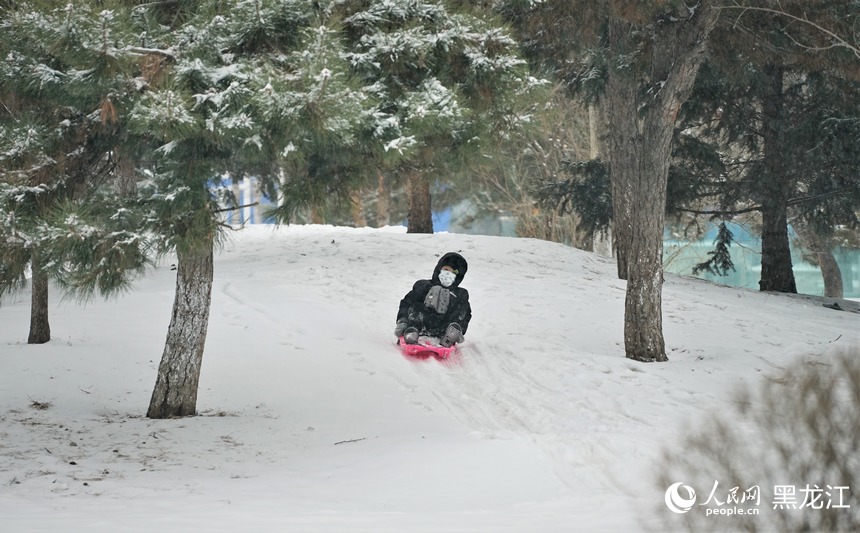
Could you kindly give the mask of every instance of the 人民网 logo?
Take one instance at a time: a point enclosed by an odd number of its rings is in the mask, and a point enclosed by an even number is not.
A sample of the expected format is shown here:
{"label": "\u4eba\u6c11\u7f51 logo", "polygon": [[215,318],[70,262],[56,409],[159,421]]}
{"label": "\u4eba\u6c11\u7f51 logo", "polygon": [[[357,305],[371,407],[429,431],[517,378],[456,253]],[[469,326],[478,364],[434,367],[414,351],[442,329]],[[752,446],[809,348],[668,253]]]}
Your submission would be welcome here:
{"label": "\u4eba\u6c11\u7f51 logo", "polygon": [[[696,499],[696,494],[693,488],[680,482],[671,485],[667,490],[665,494],[665,502],[667,506],[672,512],[680,514],[686,513],[695,505]],[[686,492],[686,496],[681,494]]]}

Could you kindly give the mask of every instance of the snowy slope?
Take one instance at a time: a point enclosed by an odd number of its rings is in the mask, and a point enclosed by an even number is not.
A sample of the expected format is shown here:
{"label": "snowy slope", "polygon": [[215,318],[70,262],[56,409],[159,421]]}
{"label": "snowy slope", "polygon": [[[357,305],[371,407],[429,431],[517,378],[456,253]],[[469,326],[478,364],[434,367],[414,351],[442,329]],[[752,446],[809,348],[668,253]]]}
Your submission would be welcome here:
{"label": "snowy slope", "polygon": [[[135,291],[115,301],[52,304],[53,342],[42,346],[26,346],[29,293],[2,301],[0,320],[0,531],[573,531],[636,531],[648,513],[666,512],[653,468],[662,446],[676,441],[683,427],[720,408],[736,383],[755,383],[805,354],[830,355],[835,347],[859,343],[860,314],[823,308],[822,300],[729,289],[692,279],[669,276],[664,291],[664,324],[670,363],[641,365],[624,358],[622,345],[624,288],[611,261],[556,244],[532,240],[446,234],[406,235],[400,227],[381,230],[304,226],[256,226],[235,233],[218,257],[197,418],[161,421],[144,419],[172,305],[174,276],[168,261],[136,284]],[[471,264],[463,286],[470,290],[474,317],[459,359],[450,365],[405,360],[394,348],[392,332],[398,301],[418,278],[429,277],[439,254],[459,250]]]}

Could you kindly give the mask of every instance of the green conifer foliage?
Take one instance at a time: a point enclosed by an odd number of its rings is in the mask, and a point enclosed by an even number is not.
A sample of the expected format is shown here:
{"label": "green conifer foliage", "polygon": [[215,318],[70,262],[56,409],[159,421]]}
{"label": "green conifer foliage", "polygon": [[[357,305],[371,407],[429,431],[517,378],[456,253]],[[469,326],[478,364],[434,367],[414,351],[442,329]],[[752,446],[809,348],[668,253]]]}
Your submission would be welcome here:
{"label": "green conifer foliage", "polygon": [[173,316],[148,416],[158,418],[194,414],[213,274],[212,250],[222,234],[215,182],[252,175],[258,177],[269,194],[280,193],[280,214],[287,213],[296,206],[312,204],[326,192],[343,190],[345,172],[329,172],[336,166],[327,155],[351,152],[358,130],[370,114],[369,96],[351,83],[340,40],[335,30],[331,10],[319,3],[296,1],[238,1],[201,1],[182,13],[174,29],[155,23],[166,16],[149,5],[140,6],[138,33],[148,41],[141,47],[160,59],[158,68],[128,114],[129,130],[139,148],[142,173],[148,178],[140,186],[139,206],[146,212],[146,225],[156,237],[157,250],[177,253],[177,293]]}
{"label": "green conifer foliage", "polygon": [[[500,135],[510,135],[532,119],[534,95],[543,82],[530,76],[524,61],[520,58],[516,41],[497,21],[452,9],[443,2],[431,0],[395,0],[388,2],[353,1],[343,3],[345,31],[351,52],[347,57],[354,71],[379,102],[374,118],[372,134],[384,147],[385,162],[395,168],[395,173],[410,177],[410,231],[431,232],[429,186],[432,181],[462,168],[481,151],[483,143],[490,143]],[[422,209],[414,210],[416,201],[422,203]],[[420,225],[413,214],[423,219]]]}
{"label": "green conifer foliage", "polygon": [[28,267],[32,272],[34,292],[30,342],[46,342],[50,337],[47,321],[48,277],[84,299],[96,292],[108,294],[127,288],[130,278],[144,267],[146,241],[130,217],[122,215],[122,200],[110,182],[115,173],[121,141],[122,115],[134,86],[129,74],[132,64],[119,43],[126,37],[114,10],[96,8],[88,4],[69,4],[57,9],[49,3],[22,2],[3,9],[0,26],[0,102],[0,266],[0,294],[20,287]]}
{"label": "green conifer foliage", "polygon": [[698,274],[703,271],[707,271],[713,275],[719,275],[723,276],[727,275],[729,270],[735,271],[734,265],[731,259],[729,248],[733,240],[733,234],[727,227],[725,223],[721,223],[718,229],[717,235],[714,241],[715,246],[715,250],[708,252],[711,257],[706,261],[695,265],[692,270],[694,275]]}
{"label": "green conifer foliage", "polygon": [[544,208],[556,209],[560,212],[575,212],[579,217],[579,229],[591,235],[609,231],[612,209],[611,189],[607,162],[598,159],[585,161],[573,161],[568,159],[563,161],[559,176],[539,181],[534,188],[535,196]]}

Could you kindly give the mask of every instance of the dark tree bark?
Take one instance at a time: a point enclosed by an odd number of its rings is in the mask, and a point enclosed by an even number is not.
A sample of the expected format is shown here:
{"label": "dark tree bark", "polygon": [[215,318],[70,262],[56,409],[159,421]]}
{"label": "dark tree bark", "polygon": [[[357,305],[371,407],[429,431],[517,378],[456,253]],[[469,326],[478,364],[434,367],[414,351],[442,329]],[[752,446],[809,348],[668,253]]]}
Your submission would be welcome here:
{"label": "dark tree bark", "polygon": [[[610,176],[612,200],[612,241],[619,279],[627,280],[633,234],[632,222],[632,210],[634,206],[633,186],[637,179],[639,164],[635,159],[639,153],[638,144],[640,140],[637,117],[636,81],[617,74],[609,76],[606,95],[607,109],[610,125],[609,143],[610,147]],[[619,21],[614,20],[610,22],[610,46],[617,49],[623,45],[629,29]]]}
{"label": "dark tree bark", "polygon": [[137,190],[136,172],[134,159],[118,152],[117,173],[117,186],[120,193],[124,196],[131,196],[135,194]]}
{"label": "dark tree bark", "polygon": [[31,268],[32,272],[31,287],[32,291],[31,298],[31,314],[28,344],[42,344],[50,341],[51,335],[48,310],[49,300],[49,278],[46,272],[43,271],[38,255],[34,253],[31,260]]}
{"label": "dark tree bark", "polygon": [[[618,199],[613,199],[613,216],[618,226],[616,230],[617,245],[626,259],[627,289],[625,307],[625,350],[628,358],[643,361],[667,361],[662,326],[662,251],[667,187],[673,130],[679,109],[689,96],[699,68],[703,60],[709,35],[717,21],[717,13],[704,0],[688,20],[672,23],[661,22],[655,25],[649,72],[652,85],[645,91],[640,90],[641,79],[629,68],[612,68],[609,73],[607,101],[612,152],[610,156],[613,195],[621,193]],[[632,50],[634,30],[629,23],[612,17],[609,26],[610,47],[619,55]],[[619,264],[619,275],[624,275],[623,267]]]}
{"label": "dark tree bark", "polygon": [[664,131],[663,125],[653,123],[647,125],[643,136],[639,161],[639,175],[633,187],[634,200],[631,216],[631,235],[625,308],[625,348],[627,357],[642,361],[666,361],[665,344],[662,329],[662,286],[663,282],[662,253],[663,230],[665,223],[666,182],[668,175],[672,133]]}
{"label": "dark tree bark", "polygon": [[207,331],[214,271],[213,262],[213,246],[210,242],[206,249],[192,252],[178,252],[176,289],[171,320],[154,390],[146,417],[160,419],[196,415],[196,405],[202,360]]}
{"label": "dark tree bark", "polygon": [[388,184],[386,176],[381,172],[378,172],[377,200],[376,219],[377,227],[383,227],[390,224],[390,188]]}
{"label": "dark tree bark", "polygon": [[407,193],[409,205],[408,210],[408,226],[407,233],[433,233],[432,211],[431,204],[430,182],[423,172],[416,170],[408,172]]}
{"label": "dark tree bark", "polygon": [[767,65],[763,70],[767,78],[767,86],[762,97],[764,172],[760,182],[762,223],[762,267],[760,283],[760,290],[793,293],[797,293],[789,244],[787,217],[787,204],[795,185],[787,170],[788,154],[785,150],[785,129],[788,125],[784,116],[784,101],[783,82],[784,68],[780,65]]}

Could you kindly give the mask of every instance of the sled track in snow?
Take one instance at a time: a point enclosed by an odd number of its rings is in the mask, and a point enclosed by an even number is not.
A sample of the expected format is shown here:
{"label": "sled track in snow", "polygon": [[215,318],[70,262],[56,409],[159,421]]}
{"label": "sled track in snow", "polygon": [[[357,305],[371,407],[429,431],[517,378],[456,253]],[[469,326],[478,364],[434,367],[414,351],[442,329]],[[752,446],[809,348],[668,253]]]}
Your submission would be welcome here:
{"label": "sled track in snow", "polygon": [[[582,486],[584,478],[594,476],[596,471],[604,475],[598,482],[609,492],[621,491],[628,494],[631,489],[619,480],[621,473],[614,472],[614,453],[605,449],[604,438],[624,427],[643,423],[634,416],[600,412],[597,406],[605,404],[605,397],[598,402],[595,395],[612,394],[601,383],[583,384],[574,379],[584,365],[595,365],[593,358],[586,354],[571,354],[555,359],[551,367],[546,366],[546,355],[532,362],[529,353],[506,350],[498,343],[482,344],[475,343],[463,345],[458,361],[451,366],[415,364],[416,372],[431,382],[428,386],[436,399],[462,423],[472,430],[493,438],[528,438],[549,455],[560,479],[570,487]],[[615,373],[605,366],[608,387],[629,385],[632,380],[638,379],[637,372],[627,368]]]}

